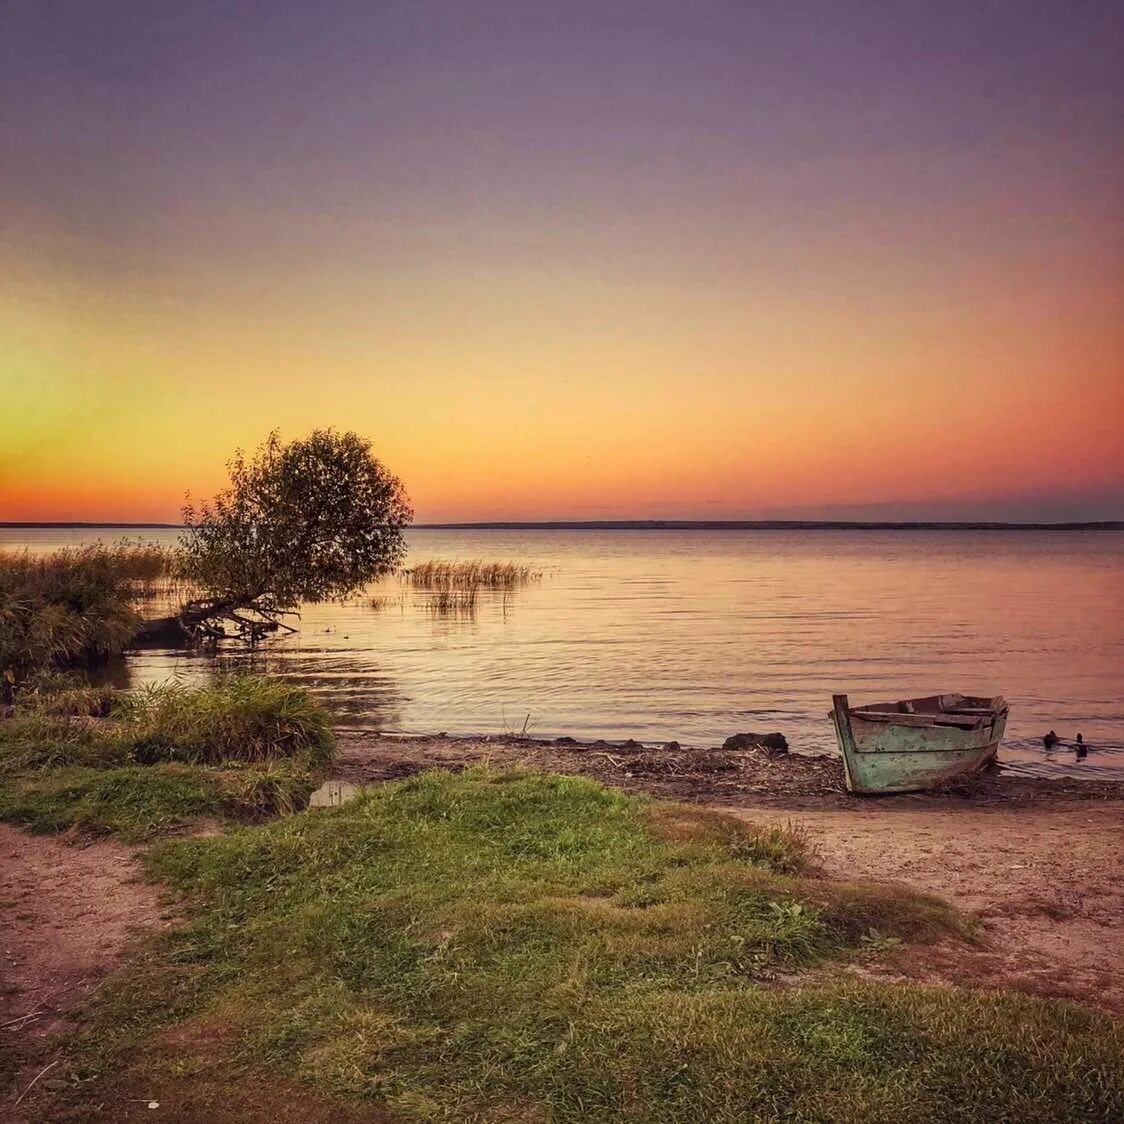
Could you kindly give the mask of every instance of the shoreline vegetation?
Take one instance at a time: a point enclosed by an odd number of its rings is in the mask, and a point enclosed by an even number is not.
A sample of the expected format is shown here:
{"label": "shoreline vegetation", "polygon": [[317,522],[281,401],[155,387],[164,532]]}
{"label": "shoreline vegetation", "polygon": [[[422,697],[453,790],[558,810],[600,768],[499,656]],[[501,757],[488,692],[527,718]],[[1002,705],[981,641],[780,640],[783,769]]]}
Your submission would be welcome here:
{"label": "shoreline vegetation", "polygon": [[[933,945],[970,950],[981,940],[977,922],[939,899],[898,884],[833,880],[804,828],[756,823],[717,810],[626,793],[589,779],[501,765],[434,771],[364,788],[343,807],[327,811],[263,810],[249,827],[207,817],[163,822],[138,837],[152,841],[140,858],[180,920],[133,945],[120,965],[72,1015],[69,1032],[45,1045],[26,1037],[8,1069],[24,1082],[53,1058],[56,1063],[21,1106],[36,1121],[86,1119],[98,1105],[127,1120],[155,1101],[183,1120],[206,1120],[237,1104],[237,1120],[275,1119],[280,1100],[303,1106],[305,1120],[631,1120],[1084,1120],[1111,1119],[1124,1109],[1124,1027],[1077,1004],[993,991],[880,981],[877,965],[905,950]],[[238,693],[187,693],[167,701],[161,746],[196,744],[201,727],[218,746],[206,765],[179,766],[221,774],[245,724]],[[293,742],[276,746],[276,756],[236,762],[251,772],[293,755]],[[105,801],[136,807],[137,790],[117,786]],[[32,823],[41,832],[81,826],[64,816]],[[131,824],[106,818],[100,827],[130,839]],[[80,785],[69,784],[61,799],[85,801]],[[54,772],[54,763],[23,761],[20,768]],[[155,779],[166,763],[133,766]]]}
{"label": "shoreline vegetation", "polygon": [[[0,705],[11,705],[24,682],[35,691],[37,676],[57,670],[89,668],[138,647],[179,647],[242,640],[255,645],[272,633],[296,631],[284,618],[299,616],[300,599],[295,592],[257,594],[248,599],[232,594],[206,594],[193,563],[192,549],[123,539],[115,543],[64,547],[43,554],[0,548]],[[405,595],[393,596],[384,583],[390,577],[419,596],[415,604],[436,616],[474,616],[481,591],[507,595],[542,578],[543,571],[519,562],[433,559],[408,567],[395,565],[375,566],[373,581],[350,581],[336,596],[365,594],[365,604],[376,613],[397,603],[405,607]],[[166,616],[141,613],[144,606],[156,607]]]}
{"label": "shoreline vegetation", "polygon": [[193,829],[203,822],[252,822],[270,815],[303,810],[334,756],[336,743],[325,712],[302,691],[275,679],[228,677],[211,686],[191,689],[172,684],[130,692],[86,686],[56,677],[47,688],[21,694],[7,717],[0,720],[0,819],[40,832],[67,831],[79,839],[114,834],[131,843],[165,834]]}

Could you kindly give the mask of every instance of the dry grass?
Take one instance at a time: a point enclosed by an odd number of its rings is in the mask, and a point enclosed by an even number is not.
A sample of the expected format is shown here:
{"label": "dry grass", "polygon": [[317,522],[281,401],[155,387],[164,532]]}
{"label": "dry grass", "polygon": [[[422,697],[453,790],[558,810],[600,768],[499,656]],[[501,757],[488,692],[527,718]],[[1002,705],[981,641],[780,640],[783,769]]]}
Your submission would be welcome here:
{"label": "dry grass", "polygon": [[520,587],[540,578],[542,573],[526,565],[508,562],[485,562],[477,560],[458,561],[430,560],[403,572],[413,588],[438,591],[492,589],[508,590]]}

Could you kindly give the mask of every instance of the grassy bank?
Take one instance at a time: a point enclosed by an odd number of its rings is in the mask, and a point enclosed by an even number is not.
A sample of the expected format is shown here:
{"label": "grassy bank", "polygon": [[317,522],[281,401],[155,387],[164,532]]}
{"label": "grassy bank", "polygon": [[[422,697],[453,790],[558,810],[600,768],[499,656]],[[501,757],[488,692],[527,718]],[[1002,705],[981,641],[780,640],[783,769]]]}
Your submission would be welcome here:
{"label": "grassy bank", "polygon": [[74,829],[87,835],[114,833],[131,842],[182,830],[204,820],[241,821],[294,811],[304,807],[335,749],[326,714],[303,692],[278,681],[253,678],[231,678],[206,688],[190,689],[169,685],[128,694],[97,688],[71,687],[41,695],[24,695],[13,716],[0,721],[0,818],[40,832]]}
{"label": "grassy bank", "polygon": [[137,1097],[179,1107],[182,1119],[279,1119],[291,1106],[306,1119],[746,1121],[1108,1120],[1124,1112],[1121,1031],[1109,1020],[1072,1006],[1003,995],[854,983],[795,987],[792,972],[869,953],[891,941],[965,937],[968,931],[951,907],[904,889],[835,884],[814,875],[798,834],[757,831],[716,813],[629,797],[582,779],[476,770],[459,777],[434,773],[369,791],[339,811],[296,816],[217,837],[160,843],[148,855],[150,872],[175,890],[190,923],[158,940],[136,964],[99,991],[69,1071],[45,1083],[42,1118],[82,1119],[92,1105],[120,1106]]}

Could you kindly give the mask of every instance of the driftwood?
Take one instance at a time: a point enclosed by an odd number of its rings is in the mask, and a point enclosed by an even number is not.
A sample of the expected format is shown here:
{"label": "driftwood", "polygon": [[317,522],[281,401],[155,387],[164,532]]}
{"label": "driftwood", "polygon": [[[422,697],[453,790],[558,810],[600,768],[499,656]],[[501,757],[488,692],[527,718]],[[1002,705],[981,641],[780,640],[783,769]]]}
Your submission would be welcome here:
{"label": "driftwood", "polygon": [[176,615],[148,620],[143,623],[132,644],[138,648],[171,647],[212,644],[225,639],[237,639],[255,646],[266,636],[279,632],[294,633],[296,629],[284,621],[282,617],[297,617],[300,613],[279,606],[271,595],[263,594],[253,597],[201,597],[187,601]]}

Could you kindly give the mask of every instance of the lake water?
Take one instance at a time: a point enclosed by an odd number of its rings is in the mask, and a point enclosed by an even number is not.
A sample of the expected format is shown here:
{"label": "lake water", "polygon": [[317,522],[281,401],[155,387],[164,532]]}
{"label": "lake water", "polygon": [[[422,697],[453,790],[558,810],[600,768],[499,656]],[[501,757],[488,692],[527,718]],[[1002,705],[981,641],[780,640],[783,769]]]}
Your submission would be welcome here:
{"label": "lake water", "polygon": [[[369,594],[346,604],[306,606],[298,634],[251,653],[144,652],[128,659],[128,681],[205,681],[220,666],[281,674],[315,692],[347,724],[404,732],[496,733],[507,732],[711,745],[736,732],[781,730],[797,751],[835,751],[828,712],[833,692],[846,691],[854,702],[872,702],[946,691],[1007,696],[1012,711],[1000,760],[1017,770],[1109,776],[1124,775],[1124,532],[760,530],[735,531],[417,530],[409,532],[410,563],[436,558],[518,561],[544,571],[541,580],[508,594],[484,594],[473,617],[436,618],[423,595],[393,580],[378,587],[384,607],[372,609]],[[0,529],[0,546],[38,550],[126,534],[112,530]],[[1082,762],[1069,749],[1046,754],[1040,738],[1051,727],[1066,739],[1080,731],[1093,748]],[[128,536],[174,543],[175,531],[132,532]]]}

